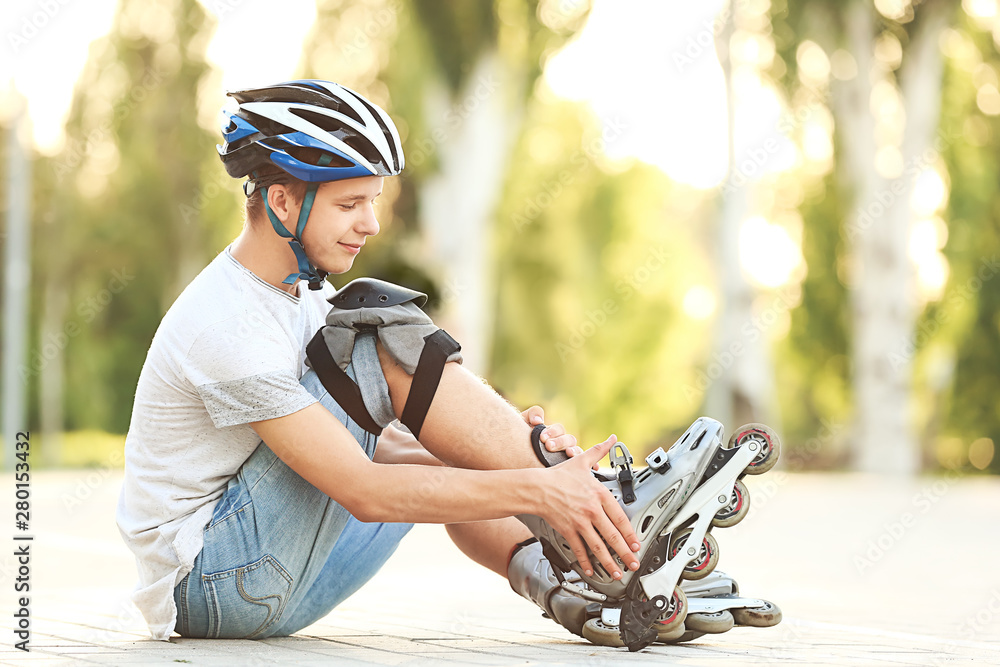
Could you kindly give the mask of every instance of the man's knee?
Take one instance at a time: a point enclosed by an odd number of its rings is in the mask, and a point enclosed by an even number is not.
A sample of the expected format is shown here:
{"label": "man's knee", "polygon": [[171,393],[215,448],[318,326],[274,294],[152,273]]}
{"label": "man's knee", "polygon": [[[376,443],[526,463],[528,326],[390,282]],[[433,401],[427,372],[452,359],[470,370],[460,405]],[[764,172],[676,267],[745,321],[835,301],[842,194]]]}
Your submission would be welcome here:
{"label": "man's knee", "polygon": [[[378,280],[360,279],[351,282],[329,301],[334,305],[326,319],[327,323],[307,346],[307,355],[324,386],[351,418],[376,435],[395,418],[400,419],[417,438],[447,361],[461,361],[460,345],[445,332],[436,326],[420,308],[426,300],[426,295]],[[342,369],[353,359],[356,381],[346,377]],[[358,349],[363,346],[367,353],[357,358]],[[371,348],[372,340],[375,344],[374,355]]]}

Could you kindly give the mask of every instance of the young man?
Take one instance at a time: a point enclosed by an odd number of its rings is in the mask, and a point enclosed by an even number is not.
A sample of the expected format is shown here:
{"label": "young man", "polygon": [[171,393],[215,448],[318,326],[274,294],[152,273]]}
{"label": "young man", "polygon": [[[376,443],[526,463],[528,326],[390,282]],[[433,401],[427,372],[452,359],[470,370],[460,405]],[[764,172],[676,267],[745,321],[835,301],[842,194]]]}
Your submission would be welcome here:
{"label": "young man", "polygon": [[[133,598],[157,640],[171,636],[258,638],[291,634],[319,619],[373,576],[414,522],[443,523],[464,554],[511,580],[512,587],[578,635],[585,617],[582,600],[562,594],[532,535],[513,515],[538,514],[569,539],[584,568],[590,568],[585,543],[607,571],[621,578],[620,564],[637,570],[638,541],[621,507],[589,471],[615,443],[614,436],[584,453],[559,424],[546,428],[540,439],[546,448],[575,458],[546,469],[531,444],[531,424],[543,422],[539,407],[520,414],[456,361],[445,363],[414,430],[420,440],[390,425],[379,439],[331,397],[322,381],[304,364],[306,345],[323,323],[336,292],[324,280],[328,273],[344,273],[379,227],[372,208],[385,178],[399,174],[404,164],[397,131],[386,113],[353,91],[325,81],[294,81],[230,94],[240,105],[225,117],[220,153],[229,175],[246,180],[247,210],[245,229],[180,295],[159,326],[140,376],[126,447],[126,469],[117,522],[138,563],[139,582]],[[361,337],[345,354],[347,375],[359,385],[367,413],[381,426],[406,415],[417,381],[377,337]]]}

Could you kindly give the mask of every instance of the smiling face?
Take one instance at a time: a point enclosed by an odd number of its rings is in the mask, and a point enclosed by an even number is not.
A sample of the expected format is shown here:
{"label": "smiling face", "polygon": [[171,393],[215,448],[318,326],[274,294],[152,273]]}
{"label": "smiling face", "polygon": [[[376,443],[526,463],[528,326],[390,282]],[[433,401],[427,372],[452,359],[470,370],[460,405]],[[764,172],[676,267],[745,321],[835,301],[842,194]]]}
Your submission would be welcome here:
{"label": "smiling face", "polygon": [[379,225],[374,212],[374,200],[382,193],[383,177],[369,176],[322,183],[318,189],[315,198],[302,239],[307,256],[315,266],[331,274],[340,274],[349,270],[368,237],[379,233]]}

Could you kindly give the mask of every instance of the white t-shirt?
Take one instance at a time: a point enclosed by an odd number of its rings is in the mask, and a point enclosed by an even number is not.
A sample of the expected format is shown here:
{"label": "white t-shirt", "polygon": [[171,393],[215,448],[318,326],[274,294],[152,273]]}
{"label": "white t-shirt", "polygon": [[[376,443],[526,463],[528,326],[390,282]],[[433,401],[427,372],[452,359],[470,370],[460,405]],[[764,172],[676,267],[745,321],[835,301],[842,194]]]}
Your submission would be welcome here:
{"label": "white t-shirt", "polygon": [[203,546],[203,533],[228,482],[261,441],[248,423],[293,414],[317,401],[298,381],[305,372],[305,346],[323,323],[330,306],[325,300],[336,291],[327,283],[322,291],[312,291],[299,282],[300,298],[272,286],[238,263],[226,248],[192,281],[165,315],[155,335],[140,375],[125,450],[125,474],[117,511],[118,528],[137,561],[139,580],[132,598],[143,614],[155,639],[167,640],[175,627],[177,612],[172,590],[191,569]]}

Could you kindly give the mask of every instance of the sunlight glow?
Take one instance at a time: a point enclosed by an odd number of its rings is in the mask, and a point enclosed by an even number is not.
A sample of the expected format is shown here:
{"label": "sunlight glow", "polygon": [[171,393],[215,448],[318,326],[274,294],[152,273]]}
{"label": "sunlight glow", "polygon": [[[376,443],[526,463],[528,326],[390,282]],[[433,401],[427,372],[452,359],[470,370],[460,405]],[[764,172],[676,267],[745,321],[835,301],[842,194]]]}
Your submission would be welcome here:
{"label": "sunlight glow", "polygon": [[702,320],[709,318],[715,312],[716,306],[716,299],[714,293],[707,287],[703,285],[695,285],[686,292],[683,298],[682,306],[685,313],[693,319]]}
{"label": "sunlight glow", "polygon": [[944,221],[937,217],[919,219],[911,226],[908,250],[908,254],[916,269],[918,294],[922,301],[931,301],[940,299],[949,275],[949,263],[940,250],[947,244],[948,230]]}
{"label": "sunlight glow", "polygon": [[1000,91],[994,84],[990,83],[982,86],[978,89],[976,100],[978,108],[985,114],[990,115],[1000,115]]}
{"label": "sunlight glow", "polygon": [[800,79],[807,85],[818,86],[825,84],[828,80],[831,69],[831,64],[824,50],[816,43],[806,39],[799,46],[796,52],[796,58],[799,68]]}
{"label": "sunlight glow", "polygon": [[760,215],[746,219],[741,226],[739,240],[739,253],[741,267],[750,280],[757,285],[773,288],[786,284],[804,263],[799,245],[783,226],[771,223]]}
{"label": "sunlight glow", "polygon": [[914,188],[911,198],[911,206],[916,215],[922,217],[930,217],[943,208],[948,198],[948,187],[939,172],[933,168],[927,168],[920,173],[914,184]]}
{"label": "sunlight glow", "polygon": [[621,122],[628,128],[620,137],[606,146],[607,155],[616,159],[633,156],[660,168],[674,180],[704,189],[719,185],[726,173],[726,104],[724,78],[715,53],[714,37],[721,26],[716,19],[723,0],[700,3],[665,3],[652,0],[595,0],[586,24],[574,40],[546,62],[544,76],[546,83],[561,98],[588,102],[603,123]]}
{"label": "sunlight glow", "polygon": [[[44,155],[52,155],[60,151],[65,142],[64,124],[69,110],[76,83],[87,61],[90,44],[95,39],[106,34],[111,27],[118,0],[90,0],[86,2],[54,2],[42,9],[42,3],[31,0],[5,0],[0,25],[0,34],[4,34],[4,48],[0,49],[0,85],[11,85],[26,98],[35,145]],[[6,101],[14,97],[5,91],[2,96]],[[12,109],[0,109],[5,116]]]}
{"label": "sunlight glow", "polygon": [[973,18],[994,18],[997,14],[997,6],[995,0],[962,0],[963,9]]}
{"label": "sunlight glow", "polygon": [[875,0],[875,7],[884,17],[894,20],[898,20],[906,16],[907,11],[911,4],[910,0]]}

